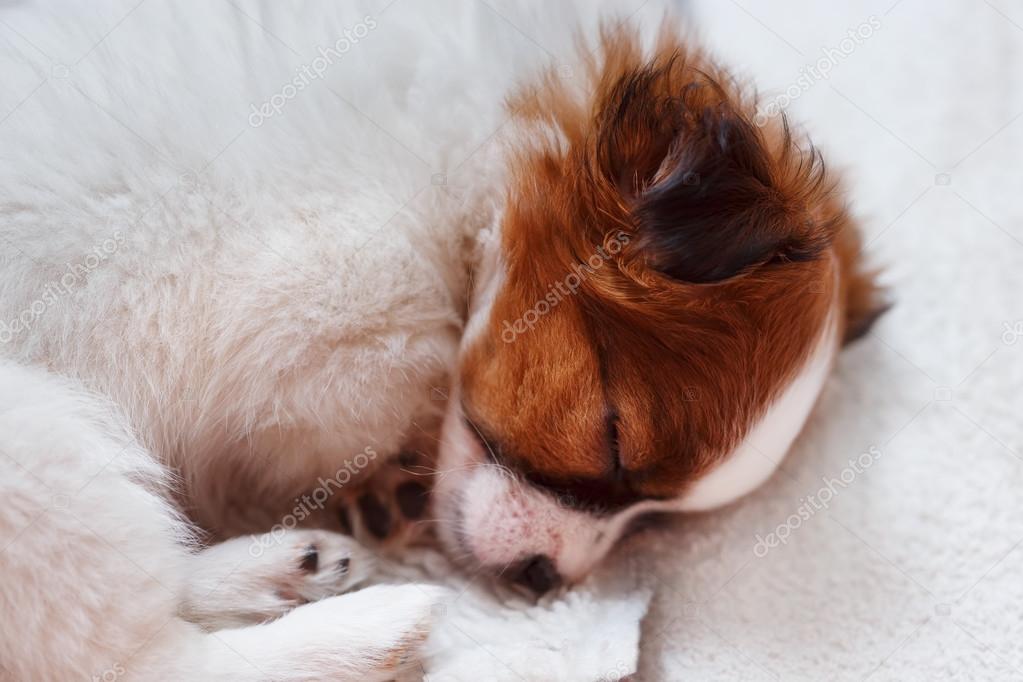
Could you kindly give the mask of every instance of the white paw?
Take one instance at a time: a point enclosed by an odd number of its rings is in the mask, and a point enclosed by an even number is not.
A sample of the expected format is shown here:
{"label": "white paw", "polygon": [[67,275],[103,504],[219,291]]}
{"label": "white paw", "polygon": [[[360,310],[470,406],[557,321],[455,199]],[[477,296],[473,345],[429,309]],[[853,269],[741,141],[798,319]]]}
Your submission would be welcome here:
{"label": "white paw", "polygon": [[212,629],[255,623],[275,618],[297,606],[347,592],[362,583],[372,572],[373,561],[369,553],[351,538],[337,533],[319,530],[294,530],[283,533],[238,537],[211,547],[196,555],[182,610],[185,617]]}
{"label": "white paw", "polygon": [[221,676],[209,675],[210,679],[252,679],[252,667],[261,672],[260,680],[295,681],[381,682],[421,670],[419,664],[431,627],[442,615],[448,590],[428,585],[407,584],[398,586],[379,585],[342,596],[330,597],[295,608],[278,619],[260,625],[222,630],[211,637],[203,659],[206,669],[216,671]]}
{"label": "white paw", "polygon": [[[287,622],[298,631],[316,630],[322,633],[324,645],[335,648],[338,658],[335,664],[344,668],[347,675],[356,675],[359,680],[389,680],[417,665],[420,660],[423,646],[433,626],[445,612],[444,603],[450,594],[448,590],[432,585],[409,584],[405,585],[377,585],[340,597],[327,599],[300,607],[287,616]],[[337,679],[357,679],[334,671],[324,670],[325,679],[335,679],[332,674],[338,674]],[[340,643],[344,643],[343,650],[337,650]]]}
{"label": "white paw", "polygon": [[373,561],[369,553],[350,537],[328,531],[312,530],[295,530],[283,535],[278,544],[267,546],[259,560],[265,561],[266,577],[273,582],[278,594],[299,603],[310,602],[345,593],[365,581],[371,574]]}

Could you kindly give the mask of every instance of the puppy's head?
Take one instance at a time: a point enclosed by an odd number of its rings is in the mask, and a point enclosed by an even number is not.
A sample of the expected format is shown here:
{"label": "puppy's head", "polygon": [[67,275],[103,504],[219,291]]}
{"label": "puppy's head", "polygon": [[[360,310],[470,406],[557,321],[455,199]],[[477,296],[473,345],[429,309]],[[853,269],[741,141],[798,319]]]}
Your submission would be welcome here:
{"label": "puppy's head", "polygon": [[856,334],[867,325],[877,297],[869,278],[857,268],[858,242],[816,152],[801,148],[782,120],[756,126],[753,108],[726,73],[667,35],[649,55],[628,31],[606,32],[596,57],[585,59],[585,84],[570,92],[553,77],[521,94],[510,103],[520,125],[504,213],[484,251],[443,436],[437,499],[443,538],[456,555],[540,591],[582,577],[641,516],[657,510],[706,508],[732,500],[765,479],[800,428],[820,388],[840,338]]}

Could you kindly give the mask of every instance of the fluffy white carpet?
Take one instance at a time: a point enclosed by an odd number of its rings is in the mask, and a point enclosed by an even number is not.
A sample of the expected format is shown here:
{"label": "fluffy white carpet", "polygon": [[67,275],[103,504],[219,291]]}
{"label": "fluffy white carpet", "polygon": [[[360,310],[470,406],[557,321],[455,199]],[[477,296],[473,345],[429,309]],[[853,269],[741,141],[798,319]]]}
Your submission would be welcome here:
{"label": "fluffy white carpet", "polygon": [[[826,3],[697,2],[693,11],[711,45],[771,98],[795,85],[788,113],[807,127],[835,167],[846,167],[851,204],[863,223],[871,255],[885,269],[895,306],[868,337],[845,351],[808,428],[778,473],[755,495],[723,511],[678,520],[672,528],[621,547],[606,574],[656,590],[649,615],[643,620],[638,680],[738,679],[1023,679],[1023,546],[1023,429],[1018,418],[1023,382],[1023,169],[1019,164],[1023,135],[1023,6],[1009,2],[894,0]],[[484,604],[473,591],[457,599],[450,628],[442,632],[432,680],[611,680],[632,671],[633,621],[642,611],[643,592],[638,588],[629,607],[612,595],[602,608],[587,591],[560,606],[563,632],[553,635],[543,609],[506,620],[494,609],[486,627],[469,615]],[[825,80],[801,70],[827,54],[832,69]],[[863,25],[873,27],[850,51],[843,38]]]}

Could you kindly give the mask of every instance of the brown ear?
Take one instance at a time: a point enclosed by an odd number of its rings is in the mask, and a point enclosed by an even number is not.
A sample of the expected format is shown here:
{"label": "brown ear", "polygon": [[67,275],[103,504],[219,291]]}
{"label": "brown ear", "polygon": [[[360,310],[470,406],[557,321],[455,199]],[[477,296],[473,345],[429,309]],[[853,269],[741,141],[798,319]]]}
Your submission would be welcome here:
{"label": "brown ear", "polygon": [[886,301],[877,302],[861,298],[854,289],[846,311],[846,328],[842,343],[847,344],[857,340],[868,333],[878,319],[892,307],[893,303]]}
{"label": "brown ear", "polygon": [[755,126],[722,85],[703,73],[672,59],[625,75],[606,93],[598,120],[597,155],[604,172],[620,191],[636,226],[639,248],[643,249],[650,267],[677,280],[698,284],[722,281],[765,263],[805,261],[816,258],[829,244],[830,230],[811,221],[807,200],[821,189],[825,175],[820,155],[813,151],[795,161],[790,157],[798,155],[786,128],[781,143],[770,148],[763,132]]}
{"label": "brown ear", "polygon": [[862,243],[858,231],[850,224],[839,230],[834,239],[835,250],[842,268],[845,309],[843,342],[847,344],[860,338],[868,333],[874,324],[894,304],[888,299],[887,292],[878,282],[879,271],[868,267],[864,264]]}

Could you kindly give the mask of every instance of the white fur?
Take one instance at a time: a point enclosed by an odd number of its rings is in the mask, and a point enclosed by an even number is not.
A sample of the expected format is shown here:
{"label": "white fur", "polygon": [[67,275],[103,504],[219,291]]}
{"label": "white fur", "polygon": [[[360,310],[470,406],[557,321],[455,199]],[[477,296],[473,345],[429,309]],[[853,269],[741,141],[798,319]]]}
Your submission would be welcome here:
{"label": "white fur", "polygon": [[[0,603],[6,618],[0,620],[0,656],[5,674],[16,680],[87,679],[163,680],[168,679],[246,680],[387,679],[422,639],[440,592],[427,586],[381,587],[296,608],[272,623],[211,632],[230,614],[233,622],[244,622],[243,612],[255,622],[287,610],[265,611],[263,605],[274,598],[297,565],[298,552],[282,563],[273,556],[252,558],[244,538],[195,556],[189,528],[166,499],[166,471],[135,441],[113,405],[63,379],[0,361],[0,486],[5,504],[0,508]],[[298,590],[313,599],[335,593],[313,583]],[[351,541],[321,533],[317,538],[343,546]]]}
{"label": "white fur", "polygon": [[[143,679],[362,679],[391,674],[421,635],[439,594],[418,587],[380,588],[300,606],[269,624],[207,633],[207,629],[287,610],[262,591],[293,569],[294,561],[243,556],[229,546],[194,555],[195,546],[170,500],[186,500],[193,516],[221,536],[258,531],[234,509],[278,508],[368,447],[386,456],[397,451],[420,418],[436,410],[431,389],[446,382],[461,332],[473,235],[492,221],[502,195],[492,139],[504,120],[503,98],[516,79],[549,59],[483,5],[330,3],[308,13],[278,4],[142,3],[135,9],[74,2],[53,15],[27,2],[0,9],[0,68],[6,84],[0,138],[0,497],[0,663],[14,679],[73,679],[92,676]],[[282,92],[300,70],[370,17],[374,27],[273,116],[252,128],[252,108]],[[553,34],[568,47],[571,23],[563,21]],[[348,588],[337,580],[311,597]]]}
{"label": "white fur", "polygon": [[[360,584],[371,575],[374,564],[370,554],[349,537],[334,533],[302,529],[275,536],[269,533],[255,538],[242,536],[211,546],[196,554],[192,560],[179,611],[187,620],[199,623],[209,629],[221,629],[274,619],[303,603],[322,599],[345,592]],[[301,559],[308,548],[316,548],[318,570],[311,572],[302,569]]]}
{"label": "white fur", "polygon": [[[442,64],[458,58],[455,48],[436,49],[431,31],[455,34],[472,25],[472,16],[426,17],[407,11],[375,17],[377,27],[258,129],[248,126],[249,110],[279,92],[301,66],[374,11],[349,4],[303,21],[290,10],[247,8],[255,19],[295,43],[302,56],[292,54],[227,2],[181,11],[160,3],[144,6],[64,80],[52,79],[0,126],[0,205],[5,207],[0,233],[5,255],[0,285],[0,323],[42,306],[28,330],[14,331],[0,353],[75,377],[117,402],[158,457],[183,471],[200,521],[225,525],[225,509],[245,502],[225,499],[218,483],[226,474],[249,487],[248,498],[289,498],[319,475],[332,476],[344,460],[368,446],[385,453],[397,450],[416,416],[429,408],[430,387],[443,383],[458,342],[469,252],[463,244],[486,214],[451,173],[446,186],[431,185],[431,177],[470,157],[476,141],[409,88],[426,81],[443,90],[455,87]],[[465,102],[482,114],[480,138],[497,125],[501,98],[488,103]],[[38,304],[68,272],[85,273],[51,303]],[[60,30],[74,34],[95,17],[63,16]],[[12,11],[9,21],[31,36],[35,15]],[[113,250],[96,268],[82,270],[105,244]],[[416,147],[426,166],[376,126]],[[372,121],[350,108],[331,89],[352,98]],[[38,57],[25,45],[8,59]],[[405,54],[377,63],[397,43]],[[474,168],[475,181],[485,189],[485,174]],[[271,459],[276,472],[268,481],[264,470]]]}

